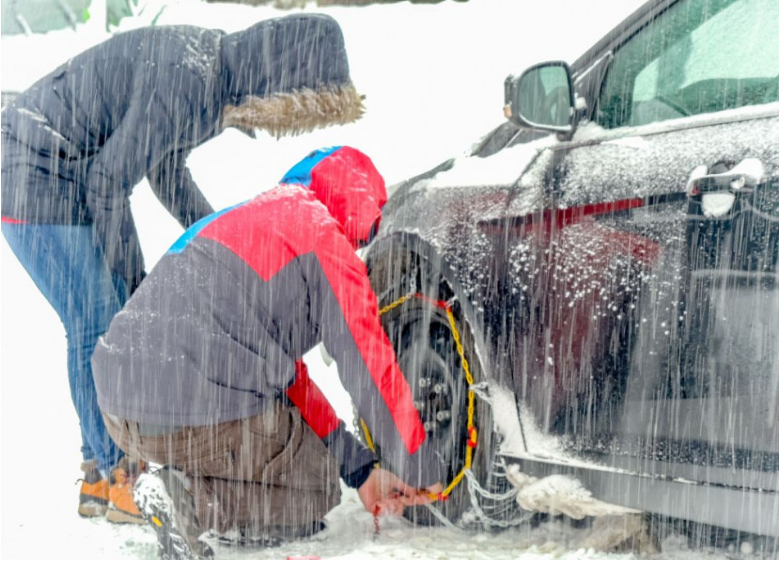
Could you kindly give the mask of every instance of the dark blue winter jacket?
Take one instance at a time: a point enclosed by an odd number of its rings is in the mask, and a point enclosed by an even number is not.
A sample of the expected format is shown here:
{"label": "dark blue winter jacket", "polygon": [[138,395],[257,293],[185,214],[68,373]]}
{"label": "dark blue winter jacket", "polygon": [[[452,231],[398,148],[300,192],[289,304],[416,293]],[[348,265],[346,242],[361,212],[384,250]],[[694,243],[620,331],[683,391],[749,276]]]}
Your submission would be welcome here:
{"label": "dark blue winter jacket", "polygon": [[94,225],[95,240],[102,248],[110,267],[135,287],[143,274],[143,259],[129,204],[130,192],[145,176],[162,204],[186,228],[213,210],[192,179],[185,162],[190,150],[220,133],[222,108],[241,104],[247,96],[268,98],[323,86],[350,84],[348,63],[341,31],[335,20],[323,15],[297,15],[262,22],[235,34],[187,26],[153,27],[121,33],[73,58],[18,96],[2,115],[2,221],[24,223]]}

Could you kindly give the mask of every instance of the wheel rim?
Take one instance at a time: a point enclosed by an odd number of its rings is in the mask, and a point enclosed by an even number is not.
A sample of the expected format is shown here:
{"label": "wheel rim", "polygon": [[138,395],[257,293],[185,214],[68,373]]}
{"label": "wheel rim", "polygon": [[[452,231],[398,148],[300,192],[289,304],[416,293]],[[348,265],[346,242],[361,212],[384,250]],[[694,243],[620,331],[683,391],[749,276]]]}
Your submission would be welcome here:
{"label": "wheel rim", "polygon": [[465,440],[464,417],[466,413],[466,382],[447,317],[439,311],[420,303],[413,303],[411,307],[406,307],[394,324],[400,329],[398,345],[398,364],[408,380],[414,402],[419,412],[428,438],[431,442],[436,453],[447,467],[452,478],[464,455],[464,445]]}

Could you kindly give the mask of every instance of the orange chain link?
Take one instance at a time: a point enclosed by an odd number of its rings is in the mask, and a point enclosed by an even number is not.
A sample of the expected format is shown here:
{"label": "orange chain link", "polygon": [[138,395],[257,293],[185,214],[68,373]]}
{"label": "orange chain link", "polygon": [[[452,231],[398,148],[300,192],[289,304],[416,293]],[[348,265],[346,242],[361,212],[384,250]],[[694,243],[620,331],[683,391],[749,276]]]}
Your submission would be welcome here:
{"label": "orange chain link", "polygon": [[[444,490],[440,494],[428,493],[433,500],[447,500],[451,492],[462,480],[472,465],[473,453],[478,444],[478,429],[474,426],[475,406],[475,394],[472,388],[474,382],[455,321],[451,306],[448,302],[431,298],[417,292],[411,292],[379,310],[379,317],[400,306],[409,300],[415,298],[421,299],[445,311],[448,318],[452,334],[461,363],[468,385],[468,402],[467,425],[468,437],[464,464],[458,473]],[[374,451],[374,444],[369,429],[364,421],[360,419],[361,426],[369,447]]]}

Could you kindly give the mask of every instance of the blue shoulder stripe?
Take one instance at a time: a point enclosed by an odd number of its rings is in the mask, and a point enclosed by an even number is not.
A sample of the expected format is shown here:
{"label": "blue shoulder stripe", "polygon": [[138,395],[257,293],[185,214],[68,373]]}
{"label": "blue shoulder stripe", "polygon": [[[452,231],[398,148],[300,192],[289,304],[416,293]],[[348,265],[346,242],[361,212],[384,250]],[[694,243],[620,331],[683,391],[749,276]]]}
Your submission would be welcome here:
{"label": "blue shoulder stripe", "polygon": [[214,213],[203,218],[195,223],[183,233],[175,243],[171,246],[167,252],[167,254],[180,254],[186,247],[198,234],[198,233],[213,221],[224,214],[248,202],[243,200],[243,202]]}
{"label": "blue shoulder stripe", "polygon": [[281,184],[297,184],[309,187],[311,180],[311,171],[323,160],[343,147],[336,146],[315,150],[291,168],[280,181]]}

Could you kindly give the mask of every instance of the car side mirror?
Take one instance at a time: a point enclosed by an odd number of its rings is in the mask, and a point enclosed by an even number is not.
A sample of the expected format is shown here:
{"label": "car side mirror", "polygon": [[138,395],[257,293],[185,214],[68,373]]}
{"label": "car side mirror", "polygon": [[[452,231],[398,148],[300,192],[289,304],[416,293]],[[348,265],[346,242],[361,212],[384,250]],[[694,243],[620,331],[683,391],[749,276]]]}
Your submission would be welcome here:
{"label": "car side mirror", "polygon": [[562,61],[551,61],[535,65],[527,69],[519,77],[509,76],[505,83],[505,100],[504,113],[507,119],[519,127],[551,132],[572,134],[576,127],[574,95],[571,72],[568,64]]}

